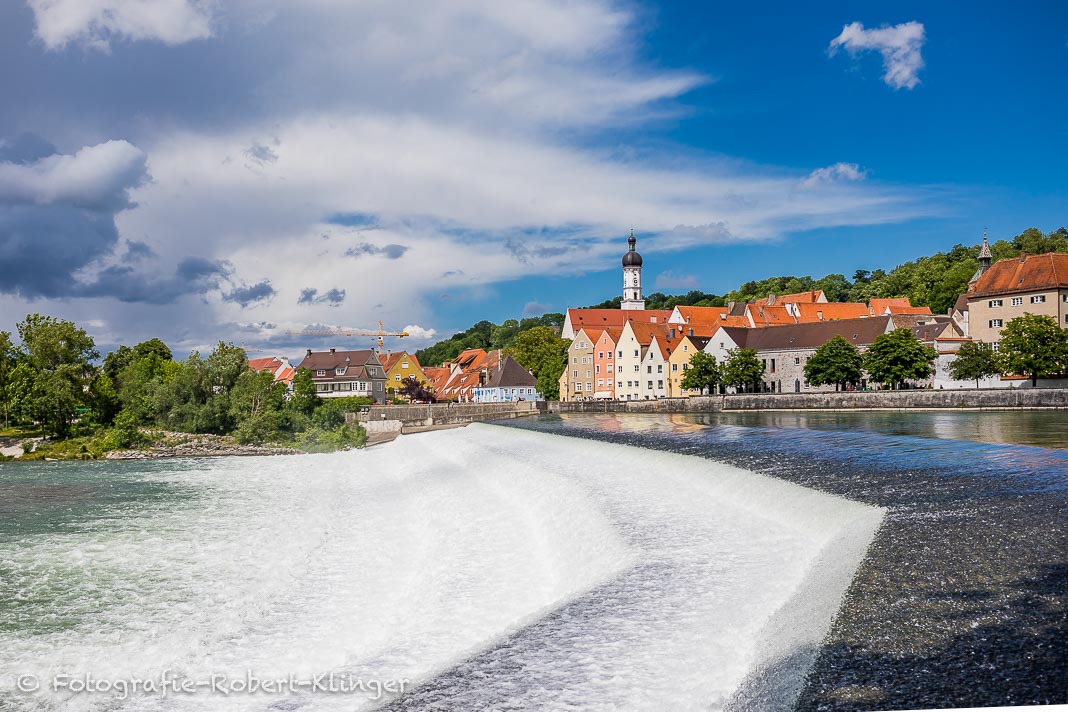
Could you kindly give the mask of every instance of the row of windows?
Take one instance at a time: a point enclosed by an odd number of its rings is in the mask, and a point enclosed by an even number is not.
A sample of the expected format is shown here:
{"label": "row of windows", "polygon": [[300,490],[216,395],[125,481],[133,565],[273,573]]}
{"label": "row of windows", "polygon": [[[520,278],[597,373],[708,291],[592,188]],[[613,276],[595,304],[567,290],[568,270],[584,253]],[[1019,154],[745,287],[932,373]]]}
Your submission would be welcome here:
{"label": "row of windows", "polygon": [[350,382],[346,383],[337,383],[317,384],[317,392],[360,391],[365,392],[370,390],[372,384],[364,382]]}
{"label": "row of windows", "polygon": [[[1030,303],[1034,304],[1045,303],[1046,301],[1046,295],[1035,295],[1030,297]],[[991,308],[1003,307],[1003,299],[993,299],[988,301],[988,306]],[[1011,306],[1021,306],[1023,303],[1023,297],[1013,297],[1011,300]],[[1063,295],[1063,301],[1068,303],[1068,295]]]}

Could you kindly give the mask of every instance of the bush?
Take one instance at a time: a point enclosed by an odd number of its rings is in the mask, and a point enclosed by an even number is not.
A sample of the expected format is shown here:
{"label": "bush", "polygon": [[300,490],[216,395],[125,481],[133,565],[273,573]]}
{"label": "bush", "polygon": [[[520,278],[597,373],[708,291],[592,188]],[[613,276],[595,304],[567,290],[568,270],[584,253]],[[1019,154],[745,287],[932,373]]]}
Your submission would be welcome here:
{"label": "bush", "polygon": [[147,439],[139,430],[134,414],[127,409],[123,409],[115,416],[112,427],[103,438],[104,445],[110,449],[123,449],[134,448],[145,445]]}
{"label": "bush", "polygon": [[349,426],[341,425],[334,429],[311,428],[297,436],[297,447],[307,452],[318,453],[335,451],[365,446],[367,437],[366,432],[360,425]]}

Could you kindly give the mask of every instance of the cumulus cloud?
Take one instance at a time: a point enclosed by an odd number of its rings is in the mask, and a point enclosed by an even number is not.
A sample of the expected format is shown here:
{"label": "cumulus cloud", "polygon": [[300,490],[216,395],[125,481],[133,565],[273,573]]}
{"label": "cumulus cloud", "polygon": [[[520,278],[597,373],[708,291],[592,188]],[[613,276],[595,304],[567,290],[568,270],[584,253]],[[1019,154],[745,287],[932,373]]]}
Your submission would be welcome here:
{"label": "cumulus cloud", "polygon": [[72,155],[54,153],[54,147],[42,139],[22,137],[6,146],[0,166],[0,291],[17,293],[30,298],[71,296],[80,288],[75,273],[112,252],[120,239],[115,220],[117,213],[132,206],[128,192],[148,179],[144,152],[124,141],[111,141],[83,148]]}
{"label": "cumulus cloud", "polygon": [[107,51],[112,39],[141,40],[155,40],[171,45],[208,37],[211,33],[210,3],[205,0],[27,0],[34,14],[37,37],[50,49],[60,49],[73,41],[90,48]]}
{"label": "cumulus cloud", "polygon": [[301,290],[298,304],[309,305],[322,304],[326,304],[333,307],[339,306],[345,299],[347,290],[343,289],[333,288],[320,294],[317,288],[312,288],[308,287]]}
{"label": "cumulus cloud", "polygon": [[550,310],[552,306],[551,304],[545,304],[535,301],[528,301],[523,308],[522,315],[525,317],[541,316]]}
{"label": "cumulus cloud", "polygon": [[428,341],[432,339],[436,336],[437,332],[435,329],[422,327],[423,326],[409,324],[403,328],[403,331],[408,333],[410,337],[418,341]]}
{"label": "cumulus cloud", "polygon": [[403,256],[409,248],[407,246],[399,244],[390,244],[379,246],[368,243],[360,243],[345,250],[344,254],[351,257],[374,256],[383,256],[388,259],[395,260]]}
{"label": "cumulus cloud", "polygon": [[670,270],[667,270],[657,275],[654,286],[657,289],[685,289],[690,290],[698,288],[698,278],[694,275],[680,274]]}
{"label": "cumulus cloud", "polygon": [[834,56],[840,48],[844,48],[852,56],[871,50],[878,51],[883,58],[884,72],[883,79],[886,84],[895,89],[907,88],[912,89],[919,83],[918,72],[925,66],[920,52],[925,41],[925,29],[922,23],[913,21],[896,25],[866,30],[861,22],[854,22],[844,26],[841,34],[832,40],[828,49],[830,56]]}
{"label": "cumulus cloud", "polygon": [[805,189],[811,189],[823,184],[832,183],[838,181],[858,181],[866,179],[867,173],[856,164],[839,162],[830,166],[817,169],[813,171],[801,181],[801,187]]}
{"label": "cumulus cloud", "polygon": [[276,290],[273,288],[268,280],[264,280],[252,285],[236,287],[231,291],[223,295],[223,300],[236,303],[243,307],[246,307],[253,303],[268,300],[276,294]]}

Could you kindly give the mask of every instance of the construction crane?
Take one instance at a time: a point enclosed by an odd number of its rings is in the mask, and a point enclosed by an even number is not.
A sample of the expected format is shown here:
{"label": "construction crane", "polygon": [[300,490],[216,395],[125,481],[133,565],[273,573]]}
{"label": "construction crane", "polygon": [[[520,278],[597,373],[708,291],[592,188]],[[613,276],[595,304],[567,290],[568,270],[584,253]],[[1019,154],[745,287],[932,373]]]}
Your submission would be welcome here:
{"label": "construction crane", "polygon": [[349,337],[372,336],[377,337],[378,343],[378,350],[381,351],[384,347],[383,337],[388,336],[401,337],[406,337],[410,335],[407,331],[397,332],[389,332],[385,331],[382,320],[378,322],[379,327],[377,331],[356,329],[355,330],[345,329],[307,330],[288,331],[285,333],[289,334],[323,336],[334,336]]}

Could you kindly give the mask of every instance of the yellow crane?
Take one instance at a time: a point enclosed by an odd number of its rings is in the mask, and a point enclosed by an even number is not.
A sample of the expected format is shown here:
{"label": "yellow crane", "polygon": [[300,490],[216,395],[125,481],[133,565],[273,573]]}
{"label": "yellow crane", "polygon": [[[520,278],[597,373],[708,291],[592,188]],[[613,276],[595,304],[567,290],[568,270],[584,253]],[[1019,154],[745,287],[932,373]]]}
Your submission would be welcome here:
{"label": "yellow crane", "polygon": [[380,319],[378,323],[379,327],[377,331],[372,330],[352,329],[299,330],[285,332],[289,334],[304,335],[325,336],[357,337],[362,336],[372,336],[377,337],[379,352],[384,348],[383,337],[387,336],[402,337],[406,337],[410,335],[407,331],[395,332],[389,332],[384,329],[383,323]]}

